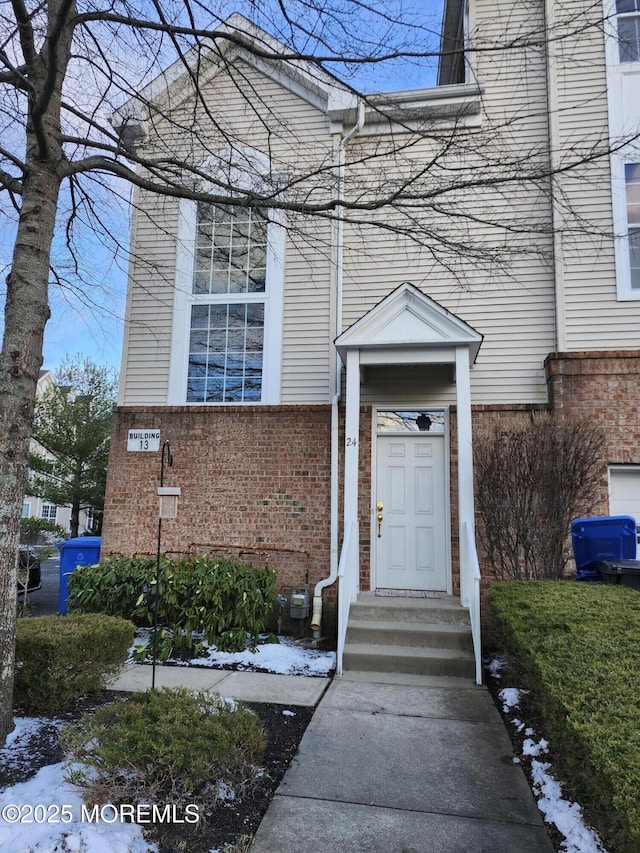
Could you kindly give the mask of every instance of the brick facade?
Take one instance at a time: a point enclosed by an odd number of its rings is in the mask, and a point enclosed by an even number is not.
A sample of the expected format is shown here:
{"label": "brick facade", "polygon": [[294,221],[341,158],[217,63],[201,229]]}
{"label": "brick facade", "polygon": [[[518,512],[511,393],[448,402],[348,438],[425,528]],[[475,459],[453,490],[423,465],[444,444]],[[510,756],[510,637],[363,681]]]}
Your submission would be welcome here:
{"label": "brick facade", "polygon": [[[158,500],[156,494],[160,472],[160,453],[127,452],[128,429],[160,428],[162,441],[169,439],[173,456],[173,468],[165,467],[164,485],[181,487],[177,519],[162,522],[162,551],[173,554],[220,552],[277,567],[279,588],[285,593],[308,582],[313,585],[329,573],[330,557],[329,525],[330,503],[330,407],[254,406],[250,407],[177,407],[119,408],[114,412],[103,534],[102,554],[154,554],[157,543]],[[325,594],[335,595],[335,586]]]}
{"label": "brick facade", "polygon": [[[553,410],[578,412],[594,417],[602,427],[605,438],[606,463],[611,464],[640,464],[640,351],[592,351],[590,352],[552,353],[546,358],[545,365],[550,402]],[[607,500],[605,495],[603,506],[605,513]]]}
{"label": "brick facade", "polygon": [[[165,485],[180,485],[182,492],[177,520],[163,523],[163,551],[168,553],[219,552],[276,566],[279,589],[286,593],[308,582],[312,586],[328,574],[330,565],[330,496],[331,406],[214,407],[178,407],[118,408],[114,415],[103,536],[103,554],[155,553],[157,532],[157,486],[159,481],[160,454],[126,452],[128,429],[160,428],[162,441],[170,440],[174,458],[174,467],[165,469]],[[640,464],[640,352],[550,353],[545,362],[550,404],[472,405],[474,436],[489,432],[498,424],[507,429],[523,424],[536,412],[548,409],[592,415],[602,426],[605,438],[602,466],[602,502],[598,512],[608,513],[607,464]],[[360,407],[360,587],[367,590],[371,584],[372,407]],[[459,593],[456,407],[450,413],[451,554],[454,594]],[[493,582],[491,570],[479,552],[484,592]],[[332,613],[337,584],[324,591]],[[343,420],[341,416],[340,440],[342,476]],[[342,486],[341,482],[339,522],[342,526]]]}

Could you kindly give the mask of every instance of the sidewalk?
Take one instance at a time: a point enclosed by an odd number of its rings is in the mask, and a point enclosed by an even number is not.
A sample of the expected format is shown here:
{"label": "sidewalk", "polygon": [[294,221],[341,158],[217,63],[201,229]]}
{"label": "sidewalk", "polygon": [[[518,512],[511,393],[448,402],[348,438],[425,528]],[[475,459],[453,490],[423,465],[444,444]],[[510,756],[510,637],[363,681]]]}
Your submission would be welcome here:
{"label": "sidewalk", "polygon": [[[330,682],[330,678],[297,676],[250,672],[239,672],[201,667],[188,667],[157,665],[155,684],[157,688],[182,686],[191,690],[212,692],[241,701],[307,706],[313,707],[317,704]],[[109,689],[128,692],[145,691],[151,687],[152,669],[150,665],[129,664],[108,685]]]}
{"label": "sidewalk", "polygon": [[433,677],[350,673],[334,680],[322,699],[301,742],[299,751],[281,782],[250,848],[251,853],[296,853],[307,849],[318,853],[554,853],[522,768],[513,763],[512,747],[501,718],[486,688],[477,687],[466,680]]}

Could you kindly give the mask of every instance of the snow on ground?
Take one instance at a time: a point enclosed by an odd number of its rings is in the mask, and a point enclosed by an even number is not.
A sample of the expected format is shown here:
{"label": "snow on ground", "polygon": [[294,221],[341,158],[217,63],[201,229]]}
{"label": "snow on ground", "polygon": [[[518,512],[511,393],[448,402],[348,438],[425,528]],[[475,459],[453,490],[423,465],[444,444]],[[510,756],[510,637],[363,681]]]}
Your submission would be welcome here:
{"label": "snow on ground", "polygon": [[[78,789],[64,780],[62,763],[44,767],[28,781],[16,784],[0,792],[0,849],[5,853],[93,853],[156,853],[158,848],[145,842],[140,825],[120,821],[113,810],[104,810],[102,815],[95,815],[96,820],[89,820],[89,815],[83,813],[82,797]],[[18,763],[20,751],[28,741],[24,736],[26,731],[33,735],[46,721],[34,718],[16,719],[16,727],[3,751],[12,753],[14,763]]]}
{"label": "snow on ground", "polygon": [[[288,675],[327,676],[336,668],[336,652],[325,652],[300,645],[290,638],[281,636],[278,643],[262,643],[257,645],[255,652],[247,650],[236,653],[219,652],[215,646],[208,646],[204,642],[205,650],[203,655],[190,661],[170,659],[166,662],[175,665],[205,667],[214,667],[232,666],[238,670],[269,672]],[[142,629],[136,632],[136,638],[132,652],[137,646],[146,645],[150,640],[151,630]]]}
{"label": "snow on ground", "polygon": [[[83,809],[81,791],[64,778],[63,764],[59,763],[43,767],[31,780],[0,790],[0,850],[4,853],[157,853],[157,846],[145,842],[140,824],[123,822],[113,808],[106,805],[98,814]],[[281,638],[279,643],[259,644],[255,653],[246,651],[238,654],[221,653],[210,647],[202,657],[192,662],[198,666],[213,667],[230,664],[240,669],[266,671],[280,674],[326,676],[335,668],[335,653],[306,649],[287,638]],[[21,757],[28,756],[31,738],[44,728],[52,726],[50,720],[35,718],[16,718],[16,727],[0,752],[0,762],[7,768],[21,765]],[[232,799],[233,791],[221,792]],[[146,642],[148,638],[140,635],[139,641]],[[185,661],[173,661],[183,665]]]}
{"label": "snow on ground", "polygon": [[[522,756],[513,758],[515,763],[522,763],[522,758],[531,759],[530,764],[534,793],[539,809],[547,823],[555,825],[565,838],[560,847],[561,853],[607,853],[597,833],[584,824],[581,805],[564,798],[561,784],[552,776],[552,763],[535,760],[539,756],[548,753],[548,743],[543,737],[538,740],[534,730],[515,717],[511,717],[511,722],[520,733],[524,730],[525,737],[522,750]],[[517,688],[503,688],[498,695],[503,704],[503,713],[509,714],[518,707],[522,695],[528,692]],[[499,658],[500,664],[493,670],[499,673],[506,668],[504,660]],[[493,674],[490,664],[487,668]]]}

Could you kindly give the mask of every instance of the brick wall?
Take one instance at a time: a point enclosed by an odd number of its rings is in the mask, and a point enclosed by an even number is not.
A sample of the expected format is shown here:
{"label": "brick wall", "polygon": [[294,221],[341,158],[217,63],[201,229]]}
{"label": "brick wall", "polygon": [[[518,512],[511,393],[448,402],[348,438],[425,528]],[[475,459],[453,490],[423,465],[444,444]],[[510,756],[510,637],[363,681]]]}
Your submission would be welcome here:
{"label": "brick wall", "polygon": [[[286,592],[307,582],[313,585],[328,574],[330,562],[330,471],[331,415],[330,406],[260,406],[252,407],[179,407],[119,408],[114,415],[103,537],[103,554],[155,553],[157,532],[157,496],[160,466],[160,453],[130,453],[125,449],[128,429],[160,427],[162,440],[170,439],[175,465],[165,472],[165,485],[179,485],[182,490],[178,520],[163,522],[163,551],[178,553],[209,550],[269,563],[278,569],[278,587]],[[608,513],[607,463],[640,464],[640,352],[551,353],[545,361],[550,403],[554,410],[589,414],[603,426],[605,441],[602,465],[602,502],[598,512]],[[370,589],[371,427],[371,406],[362,406],[360,424],[360,588]],[[479,436],[499,425],[506,429],[519,425],[547,406],[519,404],[473,405],[472,410],[474,436]],[[450,458],[452,563],[454,592],[459,592],[456,407],[451,410]],[[480,552],[484,590],[492,583],[491,571]],[[328,588],[324,595],[331,600],[337,585]],[[343,415],[342,411],[340,446],[343,450]]]}
{"label": "brick wall", "polygon": [[[605,437],[606,463],[640,464],[640,351],[594,352],[553,353],[548,356],[545,363],[551,406],[558,411],[572,411],[591,416],[602,426]],[[607,512],[606,488],[603,500],[603,512]]]}
{"label": "brick wall", "polygon": [[[127,452],[128,429],[160,428],[162,441],[169,439],[173,455],[173,468],[165,467],[164,485],[181,487],[177,520],[162,521],[162,550],[167,553],[220,552],[276,566],[279,586],[284,592],[308,582],[313,585],[329,573],[330,433],[330,407],[254,406],[250,407],[152,407],[136,409],[121,407],[114,412],[103,533],[103,554],[156,553],[158,519],[156,490],[160,474],[160,453]],[[335,586],[327,589],[325,595],[335,595]]]}

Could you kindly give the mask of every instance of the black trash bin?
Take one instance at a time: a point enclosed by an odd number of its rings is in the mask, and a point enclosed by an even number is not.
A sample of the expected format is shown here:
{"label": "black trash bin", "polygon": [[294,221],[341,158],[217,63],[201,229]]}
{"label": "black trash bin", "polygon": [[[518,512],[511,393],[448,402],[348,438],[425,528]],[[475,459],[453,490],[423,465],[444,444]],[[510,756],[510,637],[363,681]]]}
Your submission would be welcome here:
{"label": "black trash bin", "polygon": [[101,536],[84,536],[61,541],[56,546],[60,551],[59,613],[64,614],[68,613],[67,606],[68,592],[67,581],[68,577],[78,565],[91,565],[99,562],[101,543]]}

